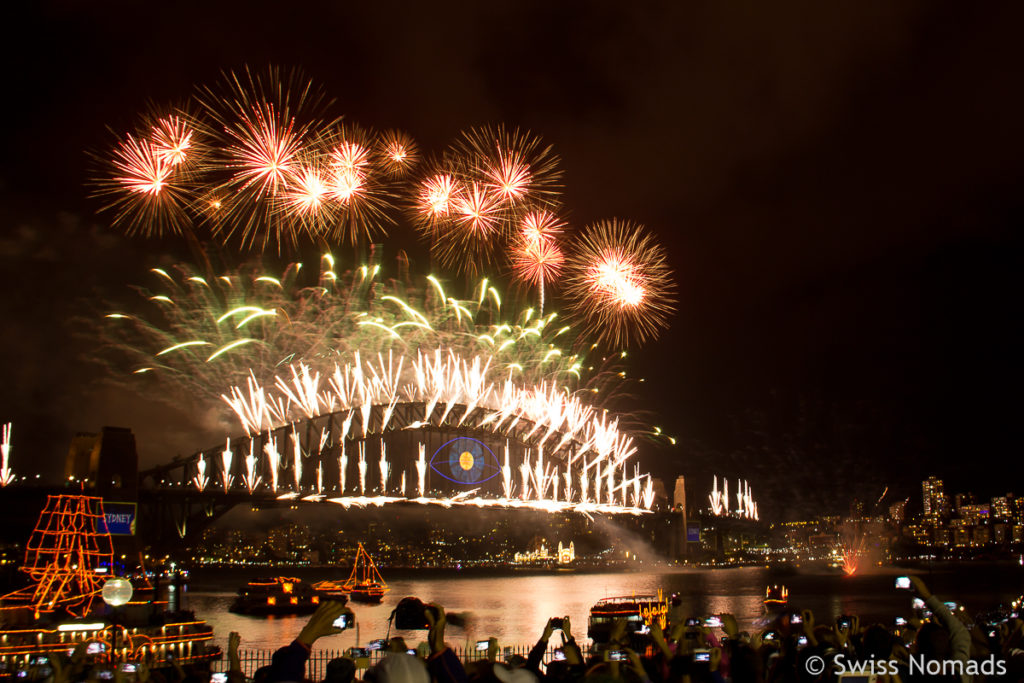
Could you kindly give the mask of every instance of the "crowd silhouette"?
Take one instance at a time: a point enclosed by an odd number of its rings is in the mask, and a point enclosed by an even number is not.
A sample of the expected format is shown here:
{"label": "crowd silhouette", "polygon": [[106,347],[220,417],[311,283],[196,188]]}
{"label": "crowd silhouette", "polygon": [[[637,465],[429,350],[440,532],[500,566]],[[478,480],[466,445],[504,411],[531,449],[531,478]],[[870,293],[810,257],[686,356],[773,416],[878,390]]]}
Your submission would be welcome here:
{"label": "crowd silhouette", "polygon": [[[819,622],[810,610],[767,612],[752,632],[741,631],[734,615],[722,614],[710,619],[687,618],[674,609],[664,629],[658,622],[637,632],[636,623],[621,619],[613,623],[607,642],[578,645],[569,616],[551,618],[527,656],[502,654],[495,638],[480,642],[472,657],[460,658],[444,637],[450,620],[442,605],[424,604],[422,615],[428,626],[426,643],[411,649],[401,636],[381,641],[372,666],[364,651],[328,661],[322,683],[665,683],[762,683],[828,681],[866,682],[1024,680],[1024,623],[1014,611],[971,615],[964,607],[939,600],[917,576],[904,581],[920,602],[913,616],[883,624],[862,622],[856,614]],[[239,653],[241,639],[238,633],[229,634],[226,672],[212,675],[209,663],[184,667],[173,661],[159,669],[146,660],[138,662],[133,672],[88,661],[85,642],[67,658],[55,658],[45,667],[32,667],[16,673],[19,678],[60,683],[107,679],[119,683],[281,683],[309,681],[308,663],[316,641],[343,632],[342,623],[352,624],[356,614],[341,602],[324,602],[292,642],[275,651],[269,664],[245,675]]]}

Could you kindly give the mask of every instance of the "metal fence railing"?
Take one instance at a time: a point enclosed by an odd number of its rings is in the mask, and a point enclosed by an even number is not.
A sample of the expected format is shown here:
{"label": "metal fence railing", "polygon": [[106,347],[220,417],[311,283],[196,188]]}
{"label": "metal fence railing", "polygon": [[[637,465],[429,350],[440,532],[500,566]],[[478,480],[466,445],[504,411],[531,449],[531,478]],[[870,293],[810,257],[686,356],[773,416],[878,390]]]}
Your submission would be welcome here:
{"label": "metal fence railing", "polygon": [[[348,649],[321,649],[315,648],[311,653],[306,665],[306,678],[313,681],[321,681],[326,677],[326,664],[335,658],[350,656]],[[249,678],[259,668],[270,664],[274,649],[244,649],[239,651],[239,656],[243,673]],[[454,645],[450,647],[462,662],[468,662],[486,658],[487,651],[477,651],[474,646],[465,647]],[[513,645],[499,647],[499,659],[503,660],[514,655],[527,656],[533,645]],[[391,653],[386,651],[370,651],[370,666],[374,665],[382,658]],[[227,657],[213,664],[214,671],[226,671],[228,667]],[[546,663],[552,659],[556,648],[548,648],[542,661]],[[584,656],[588,656],[590,648],[586,645],[582,648]]]}

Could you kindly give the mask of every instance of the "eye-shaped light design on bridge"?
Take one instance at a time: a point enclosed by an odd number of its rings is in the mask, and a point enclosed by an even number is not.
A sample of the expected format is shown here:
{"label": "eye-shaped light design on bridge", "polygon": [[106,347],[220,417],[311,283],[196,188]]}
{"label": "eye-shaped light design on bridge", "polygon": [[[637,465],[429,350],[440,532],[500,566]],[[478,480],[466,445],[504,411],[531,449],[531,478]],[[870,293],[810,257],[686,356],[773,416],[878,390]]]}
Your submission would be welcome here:
{"label": "eye-shaped light design on bridge", "polygon": [[430,461],[430,467],[437,474],[457,484],[464,485],[474,485],[482,483],[500,474],[502,468],[497,458],[487,445],[478,440],[466,437],[458,437],[447,442],[436,450]]}

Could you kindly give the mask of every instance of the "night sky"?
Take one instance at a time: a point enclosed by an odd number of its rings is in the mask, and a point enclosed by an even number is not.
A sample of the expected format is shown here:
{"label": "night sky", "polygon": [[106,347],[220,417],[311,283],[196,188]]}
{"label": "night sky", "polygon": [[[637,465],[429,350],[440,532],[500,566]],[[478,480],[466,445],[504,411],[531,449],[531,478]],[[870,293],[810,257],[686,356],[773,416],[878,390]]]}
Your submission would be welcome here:
{"label": "night sky", "polygon": [[72,433],[111,424],[134,428],[145,464],[217,442],[190,429],[190,405],[174,411],[98,382],[92,319],[99,297],[129,300],[148,268],[189,256],[179,241],[130,239],[111,229],[85,187],[90,162],[85,150],[101,150],[151,103],[178,103],[226,69],[273,64],[300,68],[338,100],[333,110],[369,127],[406,129],[426,151],[440,151],[467,127],[502,122],[540,134],[563,159],[565,208],[573,226],[616,216],[646,224],[669,249],[680,300],[670,331],[630,358],[641,410],[679,440],[677,447],[643,446],[642,466],[668,479],[682,473],[704,482],[714,473],[749,477],[763,509],[788,516],[846,509],[854,496],[873,502],[888,484],[888,501],[920,493],[919,481],[930,473],[945,477],[951,491],[973,490],[983,496],[1023,490],[1020,437],[1022,222],[1024,218],[1024,83],[1019,35],[1024,5],[944,3],[654,3],[642,9],[609,2],[517,2],[474,3],[218,3],[21,3],[22,17],[8,15],[0,161],[0,321],[0,422],[15,422],[14,469],[57,476]]}

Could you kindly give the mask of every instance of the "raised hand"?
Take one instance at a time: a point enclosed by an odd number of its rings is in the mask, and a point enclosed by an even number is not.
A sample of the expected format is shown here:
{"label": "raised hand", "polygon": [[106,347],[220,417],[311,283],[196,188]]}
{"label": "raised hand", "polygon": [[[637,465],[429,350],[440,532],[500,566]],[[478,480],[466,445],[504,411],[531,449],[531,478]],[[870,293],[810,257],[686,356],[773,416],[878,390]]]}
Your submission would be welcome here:
{"label": "raised hand", "polygon": [[833,626],[833,631],[835,635],[836,641],[840,649],[842,649],[846,647],[848,640],[850,631],[848,626],[840,626],[837,624]]}
{"label": "raised hand", "polygon": [[614,643],[625,644],[624,636],[625,634],[627,623],[626,619],[622,618],[617,618],[613,624],[609,640],[610,643]]}
{"label": "raised hand", "polygon": [[342,603],[335,601],[328,601],[321,604],[313,614],[296,639],[308,647],[312,646],[315,641],[321,637],[341,633],[342,629],[334,626],[334,622],[343,614],[347,614],[353,619],[355,614]]}
{"label": "raised hand", "polygon": [[428,639],[432,654],[439,653],[445,649],[444,634],[447,621],[444,609],[441,605],[430,603],[425,611],[425,615],[430,628],[428,634]]}
{"label": "raised hand", "polygon": [[228,652],[229,670],[234,671],[241,671],[241,665],[238,651],[241,642],[240,633],[233,631],[229,633],[228,642]]}
{"label": "raised hand", "polygon": [[650,635],[652,640],[656,646],[662,653],[666,659],[671,659],[672,653],[665,638],[660,622],[655,619],[650,626]]}
{"label": "raised hand", "polygon": [[722,627],[727,636],[731,639],[735,639],[739,632],[738,624],[734,616],[730,613],[721,613],[720,618],[722,621]]}
{"label": "raised hand", "polygon": [[639,679],[643,680],[647,678],[647,674],[637,653],[631,649],[625,647],[624,651],[626,652],[630,666]]}
{"label": "raised hand", "polygon": [[915,594],[923,600],[928,600],[932,595],[932,594],[923,580],[916,576],[908,576],[914,588]]}
{"label": "raised hand", "polygon": [[802,611],[803,621],[802,625],[804,635],[806,636],[809,645],[813,647],[819,645],[814,633],[815,625],[813,612],[808,609]]}

